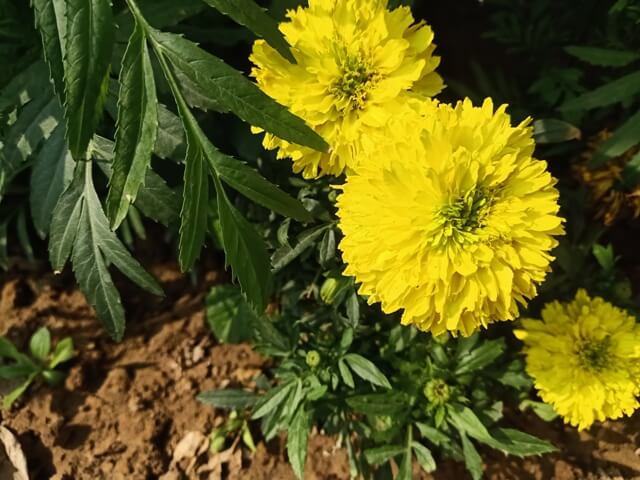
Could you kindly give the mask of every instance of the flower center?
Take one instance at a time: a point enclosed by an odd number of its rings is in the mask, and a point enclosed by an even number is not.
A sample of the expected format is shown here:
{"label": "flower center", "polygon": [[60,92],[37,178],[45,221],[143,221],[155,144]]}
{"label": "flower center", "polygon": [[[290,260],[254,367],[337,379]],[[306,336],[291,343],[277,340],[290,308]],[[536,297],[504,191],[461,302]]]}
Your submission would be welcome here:
{"label": "flower center", "polygon": [[439,212],[449,226],[454,230],[461,232],[472,232],[481,227],[488,211],[489,199],[485,192],[480,189],[475,190],[471,190],[448,205],[444,206]]}
{"label": "flower center", "polygon": [[423,392],[426,398],[432,403],[437,405],[441,405],[445,404],[449,400],[451,393],[449,385],[445,381],[441,379],[431,379],[425,386]]}
{"label": "flower center", "polygon": [[347,55],[340,63],[340,75],[334,83],[332,87],[332,93],[339,99],[346,102],[346,106],[343,108],[349,111],[363,108],[366,102],[368,93],[377,81],[378,76],[370,67],[361,55]]}
{"label": "flower center", "polygon": [[610,358],[610,354],[611,340],[608,336],[603,339],[598,341],[585,341],[579,344],[577,351],[581,363],[584,368],[595,371],[601,371],[608,365]]}

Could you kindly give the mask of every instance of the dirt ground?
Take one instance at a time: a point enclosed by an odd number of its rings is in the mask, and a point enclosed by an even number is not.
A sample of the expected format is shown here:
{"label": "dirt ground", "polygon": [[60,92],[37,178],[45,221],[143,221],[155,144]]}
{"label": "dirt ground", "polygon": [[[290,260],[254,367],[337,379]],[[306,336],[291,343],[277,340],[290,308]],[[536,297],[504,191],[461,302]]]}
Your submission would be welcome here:
{"label": "dirt ground", "polygon": [[[251,479],[294,479],[286,460],[284,440],[258,443],[255,455],[231,441],[219,455],[208,454],[206,435],[225,420],[224,413],[195,401],[197,392],[229,385],[251,387],[253,379],[267,363],[247,345],[219,345],[210,334],[204,318],[204,298],[209,286],[226,278],[213,273],[202,275],[197,287],[171,263],[157,263],[149,269],[164,284],[166,298],[155,298],[125,285],[123,301],[129,315],[126,339],[118,344],[111,341],[98,324],[93,313],[69,277],[16,269],[0,277],[0,331],[23,348],[34,329],[46,324],[56,340],[71,334],[79,355],[71,362],[70,373],[62,387],[33,386],[11,410],[1,412],[2,424],[15,433],[26,455],[31,479],[94,479],[161,480],[234,478]],[[521,460],[485,450],[486,478],[497,480],[526,479],[640,479],[640,414],[624,421],[608,423],[581,435],[557,422],[548,424],[520,414],[509,417],[511,424],[551,440],[561,449],[558,454]],[[306,479],[347,479],[349,470],[346,452],[325,436],[314,434],[310,440]],[[461,465],[442,459],[439,470],[431,477],[415,471],[415,477],[454,480],[469,478]]]}

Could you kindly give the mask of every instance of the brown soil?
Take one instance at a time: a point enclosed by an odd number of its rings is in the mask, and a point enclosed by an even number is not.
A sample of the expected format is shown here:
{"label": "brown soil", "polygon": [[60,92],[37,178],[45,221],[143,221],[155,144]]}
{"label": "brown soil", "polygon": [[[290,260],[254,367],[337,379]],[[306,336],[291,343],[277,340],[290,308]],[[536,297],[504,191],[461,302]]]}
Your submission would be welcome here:
{"label": "brown soil", "polygon": [[[164,286],[167,296],[162,300],[133,291],[123,296],[129,319],[126,339],[118,344],[111,341],[97,323],[83,296],[67,278],[16,271],[0,277],[0,331],[22,347],[35,329],[46,324],[56,340],[71,334],[78,352],[64,385],[56,388],[33,386],[11,411],[2,412],[2,423],[16,434],[27,457],[32,479],[198,479],[202,478],[293,479],[293,474],[286,461],[285,444],[280,438],[266,445],[260,441],[254,455],[235,441],[217,456],[208,454],[206,435],[225,421],[225,413],[198,403],[194,397],[199,391],[231,385],[250,387],[267,362],[246,345],[218,345],[209,333],[203,314],[204,292],[219,279],[216,274],[207,274],[195,289],[173,264],[160,264],[151,269]],[[561,449],[560,453],[539,458],[513,459],[491,451],[484,451],[487,478],[498,480],[517,479],[640,479],[640,414],[624,422],[612,422],[580,434],[557,423],[545,424],[531,416],[513,415],[510,422],[523,430],[548,438]],[[329,438],[315,433],[310,440],[306,479],[345,479],[349,477],[347,455]],[[463,467],[455,462],[442,461],[434,477],[421,475],[416,468],[415,477],[451,480],[468,478]]]}

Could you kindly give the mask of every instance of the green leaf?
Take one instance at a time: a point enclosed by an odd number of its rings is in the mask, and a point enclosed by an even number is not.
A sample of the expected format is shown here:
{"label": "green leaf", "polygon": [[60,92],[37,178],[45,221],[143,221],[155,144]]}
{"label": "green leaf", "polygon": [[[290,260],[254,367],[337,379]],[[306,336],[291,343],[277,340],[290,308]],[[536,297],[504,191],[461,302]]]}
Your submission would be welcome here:
{"label": "green leaf", "polygon": [[8,339],[6,337],[0,336],[0,357],[9,358],[13,359],[17,361],[21,361],[25,358],[24,354],[20,353],[13,343]]}
{"label": "green leaf", "polygon": [[180,215],[181,219],[179,247],[179,258],[182,271],[189,271],[199,256],[206,235],[207,215],[207,207],[209,199],[209,185],[208,170],[200,142],[193,129],[186,129],[187,137],[187,153],[185,161],[183,203]]}
{"label": "green leaf", "polygon": [[56,368],[59,364],[69,361],[75,354],[73,341],[71,337],[66,337],[58,342],[51,357],[48,367],[52,369]]}
{"label": "green leaf", "polygon": [[541,119],[533,121],[533,135],[536,142],[542,144],[546,144],[559,143],[572,140],[576,140],[581,138],[581,131],[573,125],[565,121],[554,119]]}
{"label": "green leaf", "polygon": [[233,274],[238,280],[243,292],[249,301],[259,313],[263,313],[272,288],[273,280],[270,268],[269,258],[264,242],[252,226],[229,201],[223,187],[218,180],[216,184],[218,211],[222,232],[226,263],[231,266]]}
{"label": "green leaf", "polygon": [[351,353],[344,356],[344,360],[355,373],[363,379],[375,385],[390,389],[391,385],[386,377],[373,362],[355,353]]}
{"label": "green leaf", "polygon": [[85,160],[87,148],[101,117],[109,79],[109,68],[113,45],[114,27],[111,6],[109,0],[66,0],[67,32],[64,58],[65,108],[66,129],[69,148],[75,161]]}
{"label": "green leaf", "polygon": [[346,403],[355,411],[369,415],[398,415],[407,409],[409,404],[403,394],[392,392],[384,392],[386,393],[355,395],[346,398]]}
{"label": "green leaf", "polygon": [[480,480],[483,475],[483,469],[482,460],[476,449],[472,443],[463,432],[461,435],[464,459],[465,465],[474,480]]}
{"label": "green leaf", "polygon": [[458,362],[455,372],[456,375],[461,375],[479,370],[485,367],[493,362],[503,354],[505,349],[505,345],[503,339],[486,341],[480,346],[470,351],[470,353],[461,358]]}
{"label": "green leaf", "polygon": [[328,229],[325,233],[322,238],[321,242],[319,246],[319,260],[322,265],[326,265],[335,257],[336,249],[336,244],[335,233],[333,229]]}
{"label": "green leaf", "polygon": [[25,162],[52,133],[57,127],[61,114],[58,101],[48,86],[43,95],[29,102],[20,112],[16,121],[10,128],[3,140],[3,145],[0,151],[0,200],[4,194],[11,180],[23,169],[27,166]]}
{"label": "green leaf", "polygon": [[23,395],[30,385],[35,379],[39,372],[34,372],[19,386],[8,394],[3,397],[3,402],[2,404],[4,409],[10,408],[15,401],[21,396]]}
{"label": "green leaf", "polygon": [[419,463],[424,471],[428,473],[435,471],[436,467],[436,463],[434,459],[430,450],[418,442],[414,441],[411,445],[412,445],[413,451]]}
{"label": "green leaf", "polygon": [[284,404],[287,398],[292,392],[296,385],[296,381],[290,381],[280,385],[268,391],[256,404],[251,418],[256,419],[260,418],[266,415],[276,408]]}
{"label": "green leaf", "polygon": [[278,27],[278,23],[252,0],[204,0],[210,5],[218,10],[222,13],[228,15],[236,22],[248,28],[258,36],[264,39],[285,58],[291,62],[295,63],[295,57],[293,56],[285,39]]}
{"label": "green leaf", "polygon": [[593,168],[601,166],[610,159],[621,155],[636,145],[640,143],[640,109],[636,113],[626,120],[624,124],[614,131],[611,137],[599,145],[593,156],[592,160],[589,162],[589,166]]}
{"label": "green leaf", "polygon": [[622,67],[640,59],[640,53],[626,50],[619,50],[603,48],[579,46],[567,46],[563,48],[567,53],[579,59],[592,65],[607,67]]}
{"label": "green leaf", "polygon": [[255,170],[242,162],[219,152],[208,140],[205,144],[205,153],[211,167],[220,177],[227,184],[251,200],[284,216],[307,222],[312,219],[310,214],[299,201],[293,198],[266,179]]}
{"label": "green leaf", "polygon": [[41,372],[42,379],[49,385],[52,386],[56,386],[60,384],[66,377],[66,373],[61,372],[53,370],[45,370]]}
{"label": "green leaf", "polygon": [[595,108],[602,107],[628,100],[640,92],[640,70],[610,82],[596,89],[564,103],[560,108],[565,111],[576,110],[590,110]]}
{"label": "green leaf", "polygon": [[501,450],[509,454],[522,457],[532,455],[538,455],[558,451],[551,443],[515,429],[503,428],[497,428],[492,431],[492,435],[496,442],[493,447]]}
{"label": "green leaf", "polygon": [[412,478],[412,428],[409,424],[407,431],[406,441],[404,449],[404,454],[401,462],[396,480],[411,480]]}
{"label": "green leaf", "polygon": [[239,343],[250,339],[252,335],[253,325],[258,320],[243,296],[239,288],[228,284],[215,286],[211,289],[206,300],[206,312],[208,325],[220,342],[227,343]]}
{"label": "green leaf", "polygon": [[238,389],[222,389],[212,391],[204,392],[198,395],[197,398],[200,402],[211,405],[218,408],[235,410],[249,407],[255,404],[258,398],[254,393]]}
{"label": "green leaf", "polygon": [[529,408],[539,417],[544,421],[549,422],[554,420],[559,417],[551,405],[542,402],[526,399],[521,402],[519,406],[520,410],[525,410]]}
{"label": "green leaf", "polygon": [[287,450],[289,461],[298,479],[304,478],[304,467],[306,458],[309,432],[311,427],[311,417],[309,412],[301,405],[294,416],[288,431],[287,446]]}
{"label": "green leaf", "polygon": [[63,99],[64,91],[64,73],[63,60],[65,51],[66,33],[66,5],[65,0],[32,0],[32,4],[35,12],[36,25],[40,33],[42,40],[44,57],[49,67],[50,76],[53,80],[55,91],[59,94],[61,99]]}
{"label": "green leaf", "polygon": [[117,340],[121,339],[124,332],[124,312],[119,295],[113,283],[107,267],[107,262],[113,263],[121,272],[143,288],[157,295],[162,295],[162,289],[151,276],[147,274],[121,243],[115,233],[110,230],[108,222],[94,188],[90,163],[81,161],[76,168],[76,173],[73,181],[61,198],[53,214],[49,249],[54,270],[61,271],[70,255],[76,277],[83,292],[112,337]]}
{"label": "green leaf", "polygon": [[385,463],[391,459],[405,452],[405,447],[400,445],[388,445],[380,447],[366,449],[363,453],[367,461],[371,465],[380,465]]}
{"label": "green leaf", "polygon": [[10,365],[4,365],[0,366],[0,379],[7,380],[13,380],[24,379],[28,377],[33,373],[39,371],[39,367],[35,365],[27,363],[15,363]]}
{"label": "green leaf", "polygon": [[331,224],[326,224],[306,230],[299,235],[297,244],[293,248],[289,246],[284,246],[274,252],[271,259],[271,262],[274,273],[276,273],[281,270],[314,244],[317,239],[328,229],[331,228]]}
{"label": "green leaf", "polygon": [[61,195],[72,181],[75,164],[67,147],[63,125],[59,125],[37,154],[32,168],[30,184],[30,205],[34,226],[42,239],[48,234],[51,221],[52,213]]}
{"label": "green leaf", "polygon": [[43,91],[47,91],[50,87],[45,63],[39,60],[31,64],[26,68],[15,76],[0,92],[0,118],[6,112],[23,106],[36,98],[43,97]]}
{"label": "green leaf", "polygon": [[41,327],[33,334],[30,340],[29,348],[32,356],[42,362],[46,361],[51,349],[51,338],[49,330],[45,327]]}
{"label": "green leaf", "polygon": [[116,229],[126,217],[129,206],[134,202],[151,161],[151,156],[156,140],[158,125],[157,102],[154,75],[149,55],[145,33],[141,25],[137,24],[129,40],[123,59],[120,74],[120,90],[118,104],[118,115],[115,142],[115,152],[109,193],[107,199],[106,208],[112,229]]}
{"label": "green leaf", "polygon": [[467,434],[471,437],[485,444],[490,444],[494,442],[494,440],[489,433],[487,429],[474,412],[469,407],[448,408],[449,419],[458,430]]}
{"label": "green leaf", "polygon": [[338,363],[339,371],[344,383],[351,388],[355,387],[354,379],[350,371],[346,365],[343,359],[340,359]]}
{"label": "green leaf", "polygon": [[283,139],[321,151],[327,151],[329,147],[324,140],[300,119],[292,114],[287,109],[270,98],[255,85],[239,72],[227,65],[220,59],[206,52],[193,43],[177,35],[156,31],[152,31],[152,39],[162,55],[168,59],[176,71],[180,71],[191,82],[193,87],[199,89],[204,96],[210,96],[220,103],[225,110],[231,111],[244,121],[268,131]]}
{"label": "green leaf", "polygon": [[186,144],[185,135],[182,123],[179,117],[162,104],[158,104],[157,108],[158,118],[158,133],[154,149],[154,153],[159,157],[163,159],[170,159],[183,162],[186,152],[185,148]]}
{"label": "green leaf", "polygon": [[613,272],[615,268],[616,260],[612,244],[605,246],[595,243],[592,248],[593,254],[599,264],[605,272]]}
{"label": "green leaf", "polygon": [[[206,8],[201,0],[181,0],[178,2],[175,0],[139,0],[136,3],[146,21],[158,28],[170,27],[198,14]],[[118,41],[124,42],[131,34],[134,28],[134,17],[128,9],[124,9],[117,19],[118,28],[117,35]]]}

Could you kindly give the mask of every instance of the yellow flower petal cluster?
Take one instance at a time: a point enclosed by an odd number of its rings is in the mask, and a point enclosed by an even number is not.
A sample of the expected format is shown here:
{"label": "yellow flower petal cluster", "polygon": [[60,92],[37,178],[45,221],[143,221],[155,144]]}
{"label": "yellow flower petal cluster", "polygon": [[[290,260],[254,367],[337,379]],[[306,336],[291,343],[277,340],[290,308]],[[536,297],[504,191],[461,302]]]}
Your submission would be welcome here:
{"label": "yellow flower petal cluster", "polygon": [[309,179],[327,174],[340,175],[347,167],[353,168],[359,152],[376,146],[388,136],[389,129],[395,129],[394,140],[407,127],[393,127],[403,120],[409,98],[429,98],[443,89],[442,79],[435,71],[440,59],[434,55],[433,32],[424,22],[415,23],[409,7],[400,7],[392,11],[387,9],[387,0],[309,0],[309,6],[287,12],[289,21],[281,24],[280,28],[290,45],[297,64],[291,64],[262,40],[255,41],[250,59],[255,65],[251,73],[263,91],[301,117],[331,145],[331,153],[323,153],[285,141],[266,133],[263,144],[268,149],[279,149],[278,158],[292,158],[294,171]]}
{"label": "yellow flower petal cluster", "polygon": [[515,331],[516,336],[525,342],[526,369],[533,378],[542,399],[554,407],[555,411],[569,423],[581,429],[587,428],[595,422],[629,415],[640,406],[637,398],[640,393],[640,327],[633,316],[598,297],[590,298],[585,290],[579,290],[574,300],[568,303],[553,302],[546,305],[542,312],[542,321],[530,319],[522,320],[522,329]]}
{"label": "yellow flower petal cluster", "polygon": [[544,162],[533,158],[534,143],[528,119],[514,128],[504,106],[495,110],[488,98],[481,107],[474,107],[468,99],[453,106],[432,101],[421,102],[421,115],[413,127],[420,131],[412,148],[383,150],[376,156],[384,162],[376,162],[371,158],[361,159],[358,171],[348,176],[337,202],[340,227],[344,235],[340,245],[346,267],[345,273],[361,283],[359,291],[371,303],[380,302],[385,313],[403,310],[402,322],[438,334],[447,331],[466,336],[495,321],[515,319],[518,314],[518,306],[536,295],[536,285],[543,281],[553,257],[548,252],[558,244],[554,236],[563,233],[562,220],[558,215],[558,192]]}

